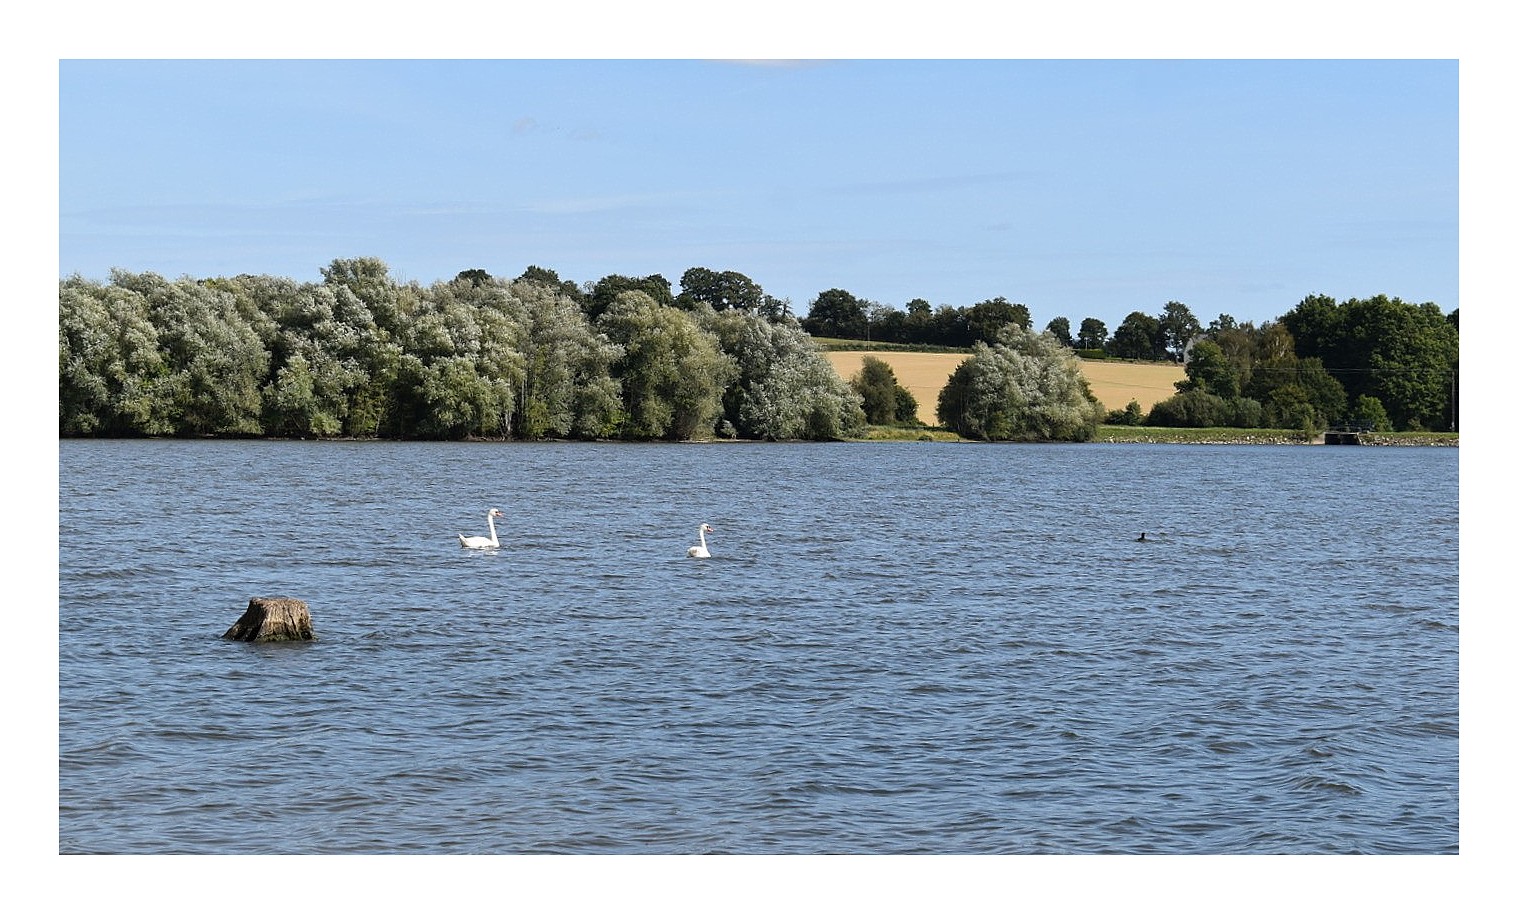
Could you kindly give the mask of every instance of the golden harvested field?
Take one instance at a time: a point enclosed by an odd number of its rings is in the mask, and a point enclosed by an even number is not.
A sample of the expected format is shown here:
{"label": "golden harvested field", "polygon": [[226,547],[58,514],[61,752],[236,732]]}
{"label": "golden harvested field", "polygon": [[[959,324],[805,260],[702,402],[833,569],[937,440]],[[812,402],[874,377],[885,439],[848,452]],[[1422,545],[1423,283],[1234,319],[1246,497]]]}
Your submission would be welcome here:
{"label": "golden harvested field", "polygon": [[[926,425],[937,425],[936,410],[938,394],[954,370],[968,355],[964,353],[934,353],[883,350],[870,352],[854,351],[828,351],[824,353],[838,374],[847,381],[860,369],[864,355],[871,355],[891,365],[899,384],[911,392],[918,402],[918,419]],[[1140,363],[1116,361],[1081,360],[1081,370],[1094,394],[1101,402],[1105,410],[1121,410],[1135,399],[1145,412],[1175,393],[1174,383],[1185,378],[1181,365],[1162,363]]]}

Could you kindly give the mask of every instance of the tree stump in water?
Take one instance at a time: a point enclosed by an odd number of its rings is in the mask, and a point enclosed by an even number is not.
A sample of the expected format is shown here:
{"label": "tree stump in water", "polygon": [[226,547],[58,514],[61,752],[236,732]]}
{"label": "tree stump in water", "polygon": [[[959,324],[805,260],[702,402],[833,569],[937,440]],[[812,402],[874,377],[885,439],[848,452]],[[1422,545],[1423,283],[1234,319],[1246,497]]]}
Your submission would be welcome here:
{"label": "tree stump in water", "polygon": [[314,639],[314,632],[307,605],[301,600],[282,598],[251,598],[246,612],[222,637],[227,639],[250,642],[308,641]]}

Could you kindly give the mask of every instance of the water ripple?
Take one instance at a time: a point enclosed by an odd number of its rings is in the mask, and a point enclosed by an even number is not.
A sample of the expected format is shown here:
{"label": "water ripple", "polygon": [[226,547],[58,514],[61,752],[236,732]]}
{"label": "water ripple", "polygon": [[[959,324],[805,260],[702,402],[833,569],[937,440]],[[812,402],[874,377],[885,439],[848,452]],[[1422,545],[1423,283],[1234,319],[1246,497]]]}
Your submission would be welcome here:
{"label": "water ripple", "polygon": [[[59,550],[59,848],[62,853],[803,854],[1240,854],[1459,853],[1458,528],[1454,458],[1442,449],[1346,454],[1306,448],[1206,449],[1041,447],[472,445],[230,442],[61,442],[60,508],[91,498],[119,529],[87,550]],[[253,596],[294,595],[310,603],[318,640],[302,645],[246,645],[219,640]],[[491,503],[508,511],[506,548],[466,553],[453,538]],[[711,561],[689,562],[683,552],[701,519],[716,527]],[[368,542],[335,541],[355,508],[381,519]],[[61,510],[63,536],[82,539],[86,514]],[[211,504],[235,506],[238,529],[222,531]],[[214,553],[178,545],[225,533]],[[468,447],[471,472],[447,457]],[[1164,531],[1135,546],[1134,530]]]}

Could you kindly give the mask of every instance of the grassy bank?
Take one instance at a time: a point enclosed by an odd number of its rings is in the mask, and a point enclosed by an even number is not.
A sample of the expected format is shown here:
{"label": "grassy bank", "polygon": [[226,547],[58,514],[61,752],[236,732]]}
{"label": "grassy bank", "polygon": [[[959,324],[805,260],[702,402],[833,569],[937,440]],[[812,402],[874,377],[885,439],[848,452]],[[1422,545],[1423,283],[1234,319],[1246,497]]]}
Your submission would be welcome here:
{"label": "grassy bank", "polygon": [[854,441],[941,441],[958,442],[967,440],[955,433],[941,428],[915,427],[876,426],[871,425],[860,437],[848,439]]}
{"label": "grassy bank", "polygon": [[[1103,425],[1098,428],[1095,441],[1101,443],[1223,444],[1299,444],[1322,443],[1322,436],[1310,436],[1303,432],[1279,429],[1193,428],[1161,428]],[[1360,435],[1362,445],[1375,446],[1459,446],[1459,433],[1417,432],[1373,433]]]}
{"label": "grassy bank", "polygon": [[[1187,428],[1155,428],[1103,425],[1097,428],[1093,443],[1200,444],[1305,444],[1322,443],[1322,437],[1283,429]],[[848,440],[859,441],[918,441],[961,442],[970,440],[938,427],[915,427],[869,426],[861,436]],[[1459,447],[1459,433],[1402,432],[1365,434],[1361,436],[1362,444],[1370,446],[1440,446]]]}

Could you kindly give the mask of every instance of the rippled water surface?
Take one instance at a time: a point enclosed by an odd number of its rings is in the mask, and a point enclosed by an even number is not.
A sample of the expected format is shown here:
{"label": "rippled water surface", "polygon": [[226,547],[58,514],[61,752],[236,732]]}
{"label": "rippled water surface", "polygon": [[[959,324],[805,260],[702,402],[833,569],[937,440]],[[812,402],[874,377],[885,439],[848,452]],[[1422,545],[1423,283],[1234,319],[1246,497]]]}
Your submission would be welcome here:
{"label": "rippled water surface", "polygon": [[[1458,852],[1458,454],[1455,449],[1133,445],[1005,446],[936,443],[640,445],[60,441],[60,539],[59,564],[59,850],[65,853],[418,853],[1449,854]],[[317,641],[252,646],[220,638],[255,596],[293,596],[309,603]],[[455,534],[483,534],[489,506],[505,511],[498,552],[462,550]],[[712,524],[709,561],[686,558],[700,522]]]}

